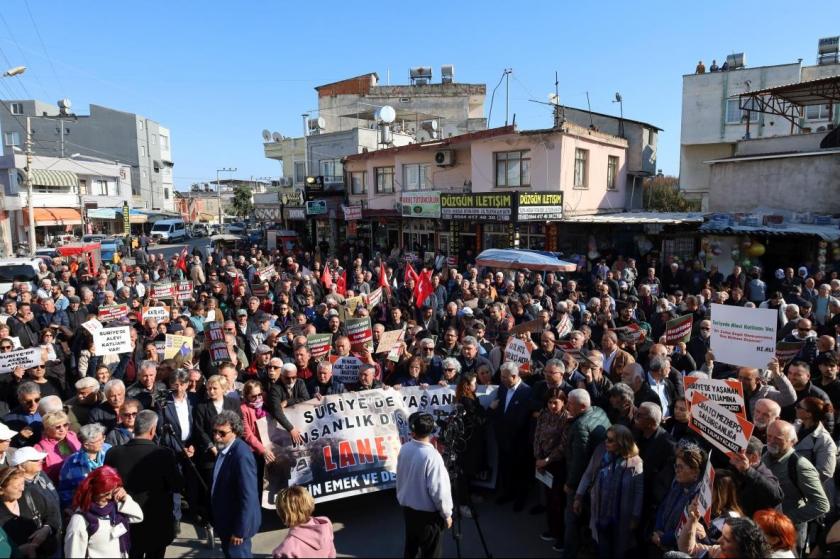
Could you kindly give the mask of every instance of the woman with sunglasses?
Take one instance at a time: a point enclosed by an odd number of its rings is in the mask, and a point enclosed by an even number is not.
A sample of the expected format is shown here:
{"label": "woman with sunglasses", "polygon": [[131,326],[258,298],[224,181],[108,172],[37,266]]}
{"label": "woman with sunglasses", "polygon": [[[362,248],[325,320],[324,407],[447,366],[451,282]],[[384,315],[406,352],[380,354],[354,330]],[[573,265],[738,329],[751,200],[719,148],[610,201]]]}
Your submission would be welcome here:
{"label": "woman with sunglasses", "polygon": [[37,450],[46,453],[44,471],[54,483],[58,483],[61,467],[66,459],[81,448],[81,444],[76,435],[71,431],[67,415],[62,411],[48,413],[43,417],[44,433],[43,438],[34,446]]}
{"label": "woman with sunglasses", "polygon": [[114,428],[109,431],[106,437],[105,442],[113,447],[123,445],[133,439],[133,431],[137,415],[142,408],[141,402],[136,399],[127,399],[120,408],[117,415],[117,423]]}
{"label": "woman with sunglasses", "polygon": [[68,525],[64,546],[65,557],[85,557],[89,558],[110,557],[125,558],[129,556],[130,540],[129,525],[143,522],[144,515],[141,508],[124,489],[122,479],[116,470],[108,466],[103,466],[93,471],[80,485],[73,499],[74,513]]}
{"label": "woman with sunglasses", "polygon": [[54,395],[60,398],[62,397],[62,392],[57,382],[54,381],[46,376],[47,370],[47,365],[41,364],[26,370],[26,375],[28,379],[38,385],[41,391],[41,396],[44,397]]}
{"label": "woman with sunglasses", "polygon": [[58,342],[57,330],[53,328],[45,328],[40,334],[41,347],[45,349],[47,353],[45,364],[45,373],[47,378],[51,380],[62,395],[66,394],[67,387],[65,362],[66,360],[66,354],[61,343]]}

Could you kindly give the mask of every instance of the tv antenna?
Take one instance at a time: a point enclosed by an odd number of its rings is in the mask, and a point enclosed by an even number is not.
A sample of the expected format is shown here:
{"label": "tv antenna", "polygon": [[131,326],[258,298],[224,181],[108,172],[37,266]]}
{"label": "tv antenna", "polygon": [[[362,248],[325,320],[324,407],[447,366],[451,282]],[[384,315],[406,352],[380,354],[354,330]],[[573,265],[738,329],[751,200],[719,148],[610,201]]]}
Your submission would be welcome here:
{"label": "tv antenna", "polygon": [[565,122],[565,108],[560,104],[559,93],[559,80],[557,71],[555,71],[555,92],[547,94],[548,102],[545,102],[533,99],[529,99],[530,102],[551,106],[553,108],[554,118],[554,128],[560,128]]}

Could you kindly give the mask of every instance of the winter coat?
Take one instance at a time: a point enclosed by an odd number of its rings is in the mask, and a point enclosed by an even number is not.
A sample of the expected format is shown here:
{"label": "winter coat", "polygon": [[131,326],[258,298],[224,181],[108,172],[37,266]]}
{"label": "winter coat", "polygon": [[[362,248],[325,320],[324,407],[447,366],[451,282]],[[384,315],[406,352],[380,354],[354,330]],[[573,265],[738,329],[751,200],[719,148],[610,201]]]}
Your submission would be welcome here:
{"label": "winter coat", "polygon": [[332,558],[337,557],[333,539],[333,525],[327,517],[312,517],[305,523],[291,528],[283,542],[273,550],[272,557],[277,558]]}

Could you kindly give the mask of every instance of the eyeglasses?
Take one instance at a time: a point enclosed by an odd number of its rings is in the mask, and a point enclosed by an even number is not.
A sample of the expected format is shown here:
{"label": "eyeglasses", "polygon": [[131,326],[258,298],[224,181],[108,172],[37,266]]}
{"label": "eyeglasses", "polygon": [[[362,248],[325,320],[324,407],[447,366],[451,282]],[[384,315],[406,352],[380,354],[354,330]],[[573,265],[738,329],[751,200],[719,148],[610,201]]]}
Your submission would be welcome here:
{"label": "eyeglasses", "polygon": [[213,429],[212,431],[213,435],[217,435],[221,437],[224,437],[228,435],[233,432],[231,430],[227,430]]}
{"label": "eyeglasses", "polygon": [[282,369],[282,366],[269,365],[269,367],[268,368],[272,370],[278,370]]}
{"label": "eyeglasses", "polygon": [[123,417],[134,417],[138,415],[138,412],[124,412],[120,414]]}
{"label": "eyeglasses", "polygon": [[1,347],[0,345],[0,349],[5,350],[12,350],[13,348],[13,346],[11,345],[2,345]]}
{"label": "eyeglasses", "polygon": [[70,427],[69,423],[66,423],[62,424],[53,426],[54,429],[67,429]]}

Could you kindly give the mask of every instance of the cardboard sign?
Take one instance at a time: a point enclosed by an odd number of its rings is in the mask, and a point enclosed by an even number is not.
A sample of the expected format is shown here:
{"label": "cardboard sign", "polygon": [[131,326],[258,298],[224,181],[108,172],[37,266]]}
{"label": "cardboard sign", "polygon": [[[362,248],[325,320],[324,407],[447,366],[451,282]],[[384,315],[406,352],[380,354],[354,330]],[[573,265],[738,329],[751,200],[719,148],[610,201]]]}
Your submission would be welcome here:
{"label": "cardboard sign", "polygon": [[371,292],[367,297],[367,308],[370,310],[381,303],[383,294],[382,288],[380,287]]}
{"label": "cardboard sign", "polygon": [[260,283],[255,283],[250,285],[252,295],[256,297],[262,298],[267,296],[269,291],[268,287]]}
{"label": "cardboard sign", "polygon": [[799,342],[777,342],[775,356],[779,363],[781,368],[783,368],[796,357],[804,346],[804,341]]}
{"label": "cardboard sign", "polygon": [[526,371],[530,369],[530,358],[531,352],[525,342],[518,338],[510,337],[504,352],[504,357],[503,362],[515,362],[519,367],[520,371]]}
{"label": "cardboard sign", "polygon": [[312,334],[307,336],[307,346],[312,356],[315,361],[320,361],[329,355],[332,343],[332,335],[328,333],[326,334]]}
{"label": "cardboard sign", "polygon": [[685,388],[685,397],[688,402],[693,401],[695,393],[699,393],[707,399],[746,419],[745,410],[745,403],[743,393],[743,387],[740,381],[731,379],[721,380],[697,378],[687,376],[684,378]]}
{"label": "cardboard sign", "polygon": [[122,326],[120,327],[102,329],[94,334],[94,350],[96,355],[100,356],[126,353],[131,351],[130,326]]}
{"label": "cardboard sign", "polygon": [[184,301],[193,299],[193,281],[180,281],[175,285],[174,298],[178,301]]}
{"label": "cardboard sign", "polygon": [[778,311],[771,309],[737,307],[723,304],[712,304],[711,320],[712,324],[710,346],[717,361],[733,365],[756,368],[766,368],[769,362],[776,356],[776,333],[778,317]]}
{"label": "cardboard sign", "polygon": [[222,363],[231,360],[231,354],[225,341],[215,341],[210,343],[209,348],[211,360],[215,366],[217,366]]}
{"label": "cardboard sign", "polygon": [[272,265],[261,268],[256,271],[256,273],[262,283],[270,280],[276,273],[276,268]]}
{"label": "cardboard sign", "polygon": [[667,321],[665,334],[666,340],[666,344],[671,345],[681,342],[688,342],[690,338],[693,324],[693,315],[689,314]]}
{"label": "cardboard sign", "polygon": [[95,335],[95,334],[104,327],[97,319],[92,319],[82,324],[82,327],[86,329],[91,335]]}
{"label": "cardboard sign", "polygon": [[186,360],[190,362],[193,350],[193,337],[171,334],[166,334],[164,349],[164,359],[172,359],[179,355],[183,357]]}
{"label": "cardboard sign", "polygon": [[377,354],[390,352],[398,343],[404,339],[405,329],[401,329],[397,330],[385,331],[381,336],[375,353]]}
{"label": "cardboard sign", "polygon": [[640,344],[644,342],[646,338],[645,332],[640,325],[634,323],[627,326],[613,329],[621,341],[622,340],[632,342],[636,344]]}
{"label": "cardboard sign", "polygon": [[359,378],[359,371],[363,363],[361,360],[354,356],[345,356],[337,359],[333,365],[333,376],[340,382],[346,385],[357,383]]}
{"label": "cardboard sign", "polygon": [[689,427],[702,436],[711,444],[726,455],[731,456],[745,450],[754,428],[753,424],[716,403],[708,399],[700,393],[695,393],[690,409]]}
{"label": "cardboard sign", "polygon": [[22,349],[0,354],[0,373],[9,373],[13,371],[18,367],[22,367],[26,369],[32,368],[42,364],[43,351],[41,347],[31,347],[33,348]]}
{"label": "cardboard sign", "polygon": [[526,332],[528,333],[541,332],[547,328],[540,319],[536,319],[530,321],[524,322],[511,328],[510,334],[515,336]]}
{"label": "cardboard sign", "polygon": [[121,319],[127,316],[130,310],[128,304],[121,304],[117,305],[111,305],[99,308],[98,313],[98,320],[102,323]]}
{"label": "cardboard sign", "polygon": [[346,331],[352,347],[359,347],[366,345],[372,349],[372,341],[373,335],[372,330],[372,326],[370,317],[363,317],[365,318],[351,319],[346,322]]}
{"label": "cardboard sign", "polygon": [[144,321],[150,318],[155,319],[158,323],[165,322],[163,323],[169,322],[170,310],[170,306],[143,306],[142,319]]}
{"label": "cardboard sign", "polygon": [[349,319],[355,316],[356,309],[360,306],[364,306],[364,296],[355,296],[346,299],[345,301],[347,316]]}
{"label": "cardboard sign", "polygon": [[226,340],[224,331],[223,324],[217,321],[214,321],[205,323],[205,338],[211,342],[225,342]]}
{"label": "cardboard sign", "polygon": [[174,299],[175,295],[175,286],[170,282],[162,282],[164,283],[153,284],[150,291],[151,291],[150,296],[153,299]]}

